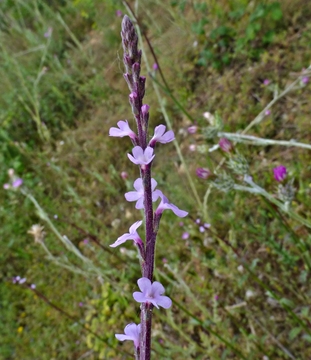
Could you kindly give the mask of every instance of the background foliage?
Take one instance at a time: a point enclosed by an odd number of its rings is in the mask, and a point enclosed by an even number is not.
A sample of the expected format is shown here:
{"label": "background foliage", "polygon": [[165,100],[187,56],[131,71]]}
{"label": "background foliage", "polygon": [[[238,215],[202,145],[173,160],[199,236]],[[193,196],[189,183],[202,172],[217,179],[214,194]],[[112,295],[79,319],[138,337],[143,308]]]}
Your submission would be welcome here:
{"label": "background foliage", "polygon": [[[130,166],[125,155],[131,148],[130,142],[108,138],[108,129],[121,119],[131,119],[127,87],[123,79],[122,50],[119,32],[122,19],[115,14],[117,10],[127,13],[123,3],[110,0],[41,1],[3,0],[0,6],[0,152],[0,184],[8,182],[7,170],[13,168],[62,235],[66,234],[81,253],[100,269],[100,274],[94,273],[92,266],[76,257],[60,242],[29,199],[19,191],[10,191],[0,188],[0,338],[0,359],[131,359],[131,344],[118,342],[114,337],[129,321],[138,321],[138,309],[130,296],[136,288],[139,267],[134,250],[130,245],[111,251],[108,246],[136,220],[133,205],[125,202],[123,193],[130,189],[137,176],[136,169]],[[218,142],[218,138],[205,139],[203,135],[209,125],[202,113],[220,114],[225,131],[234,133],[245,128],[273,97],[274,93],[294,81],[310,62],[311,7],[305,0],[263,1],[226,0],[212,1],[141,0],[129,3],[137,12],[142,31],[148,35],[166,80],[178,105],[166,90],[161,93],[186,164],[182,164],[173,145],[158,148],[154,176],[164,193],[170,194],[170,200],[191,214],[181,224],[170,212],[164,214],[158,240],[156,279],[161,280],[175,304],[169,312],[155,311],[153,339],[154,357],[159,359],[307,359],[311,357],[310,302],[310,255],[311,237],[308,228],[293,220],[263,198],[245,193],[232,191],[225,193],[212,189],[204,214],[190,187],[186,172],[188,168],[202,203],[209,183],[195,176],[196,167],[208,167],[214,172],[224,155],[219,150],[209,154],[206,149]],[[262,187],[276,195],[276,185],[271,168],[281,164],[286,166],[297,190],[293,210],[310,220],[310,150],[276,146],[261,147],[237,143],[236,150],[246,158],[250,166],[250,173]],[[250,134],[276,140],[284,139],[310,143],[310,87],[308,83],[277,102],[262,122],[253,128]],[[149,75],[147,79],[147,101],[151,108],[151,127],[165,122]],[[50,262],[43,249],[27,232],[33,224],[45,225],[45,243],[55,258]],[[36,291],[11,282],[16,275],[27,277],[27,284],[36,284]],[[78,267],[82,273],[74,273],[57,265],[56,259]],[[210,230],[201,233],[196,218],[211,224]],[[194,122],[201,130],[192,136],[186,130]],[[145,42],[146,53],[151,65],[155,62]],[[152,76],[164,86],[159,73],[154,71]],[[128,171],[128,180],[121,179],[120,171]],[[191,234],[187,240],[181,240],[184,232]],[[266,78],[271,82],[268,86],[262,85]],[[196,145],[194,153],[189,145]]]}

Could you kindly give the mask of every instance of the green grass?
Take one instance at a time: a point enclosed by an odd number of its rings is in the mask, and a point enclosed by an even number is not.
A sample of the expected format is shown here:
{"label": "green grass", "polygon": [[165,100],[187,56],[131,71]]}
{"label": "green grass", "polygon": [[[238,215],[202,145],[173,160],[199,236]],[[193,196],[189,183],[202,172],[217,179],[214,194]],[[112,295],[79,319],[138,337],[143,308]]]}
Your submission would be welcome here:
{"label": "green grass", "polygon": [[[146,102],[150,105],[150,128],[165,122],[161,107],[165,108],[174,130],[184,161],[178,155],[173,144],[158,147],[153,175],[160,189],[179,207],[190,212],[183,224],[170,212],[164,213],[158,237],[155,278],[163,283],[174,304],[171,310],[154,311],[153,351],[155,359],[274,359],[307,359],[311,357],[310,302],[310,230],[264,197],[240,191],[221,192],[212,187],[205,209],[204,197],[211,182],[196,178],[196,167],[207,167],[215,172],[224,155],[219,149],[209,154],[206,149],[217,143],[219,138],[206,139],[203,135],[210,126],[202,114],[207,111],[221,116],[224,131],[235,133],[244,129],[271,100],[276,89],[282,90],[297,78],[310,61],[310,10],[304,1],[257,1],[250,5],[244,0],[214,2],[154,0],[137,1],[141,30],[148,35],[166,81],[156,72],[154,81],[147,76]],[[121,2],[95,0],[58,2],[7,0],[2,2],[0,13],[0,123],[0,183],[8,182],[7,170],[13,168],[61,234],[66,235],[89,262],[78,257],[63,245],[30,200],[19,191],[0,190],[0,340],[0,359],[131,359],[131,343],[118,343],[113,334],[121,333],[128,322],[138,321],[139,310],[132,298],[140,272],[135,249],[127,243],[124,251],[108,248],[138,217],[133,204],[125,202],[123,194],[130,189],[139,172],[128,161],[126,155],[131,149],[130,141],[108,137],[108,131],[120,118],[133,121],[128,100],[128,88],[123,79],[122,48],[119,34],[121,21],[115,14],[116,9],[126,10]],[[234,148],[247,159],[254,181],[275,196],[277,185],[272,174],[272,168],[283,163],[288,169],[288,179],[293,178],[297,191],[291,209],[310,222],[310,150],[291,147],[269,146],[265,147],[239,143]],[[284,96],[271,109],[271,113],[247,133],[264,138],[310,143],[310,83]],[[45,244],[58,262],[80,269],[80,275],[49,261],[44,250],[27,232],[34,223],[45,226]],[[25,286],[12,284],[12,276],[27,277],[27,284],[36,283],[37,294]],[[200,233],[196,218],[212,224],[210,230]],[[199,127],[198,133],[190,136],[186,131],[193,118]],[[221,168],[241,185],[241,178],[225,164]],[[144,41],[147,58],[151,66],[155,61]],[[197,200],[189,181],[187,170],[198,194]],[[127,171],[130,177],[125,181],[120,178],[121,171]],[[160,88],[160,102],[154,90],[153,83]],[[48,28],[54,29],[50,38],[43,37]],[[190,233],[189,240],[181,240],[184,230]],[[189,144],[196,144],[199,151],[190,152]],[[264,79],[270,79],[271,85],[263,86]],[[144,63],[142,74],[148,74]],[[55,306],[48,304],[40,294]]]}

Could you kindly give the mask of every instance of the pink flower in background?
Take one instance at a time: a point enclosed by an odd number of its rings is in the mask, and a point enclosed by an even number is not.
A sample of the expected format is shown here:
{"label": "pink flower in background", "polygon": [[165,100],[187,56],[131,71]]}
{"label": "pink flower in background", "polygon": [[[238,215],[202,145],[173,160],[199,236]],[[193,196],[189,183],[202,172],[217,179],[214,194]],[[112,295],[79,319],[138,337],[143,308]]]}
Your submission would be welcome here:
{"label": "pink flower in background", "polygon": [[142,292],[134,292],[133,297],[137,302],[142,303],[152,303],[157,309],[160,306],[166,309],[171,308],[172,302],[170,298],[162,295],[165,291],[165,290],[162,284],[156,281],[152,283],[148,278],[143,277],[137,281],[139,288]]}
{"label": "pink flower in background", "polygon": [[116,137],[121,137],[128,136],[132,139],[134,140],[136,137],[136,135],[130,128],[127,120],[124,121],[120,120],[122,121],[118,121],[117,126],[118,124],[119,129],[114,127],[110,128],[109,132],[109,136]]}
{"label": "pink flower in background", "polygon": [[153,160],[155,156],[153,153],[154,153],[154,149],[153,148],[149,146],[144,150],[139,146],[135,146],[132,151],[133,155],[132,154],[128,154],[129,159],[135,164],[138,165],[148,165]]}
{"label": "pink flower in background", "polygon": [[207,179],[211,174],[211,171],[209,169],[205,168],[197,168],[196,170],[196,174],[199,178],[203,179]]}
{"label": "pink flower in background", "polygon": [[124,171],[122,171],[120,175],[123,180],[127,179],[128,177],[128,173]]}
{"label": "pink flower in background", "polygon": [[135,323],[131,323],[127,325],[124,330],[124,334],[115,334],[115,337],[120,341],[130,340],[134,342],[134,345],[137,349],[139,346],[140,338],[141,326],[140,324],[136,325]]}
{"label": "pink flower in background", "polygon": [[157,63],[154,63],[153,66],[153,70],[155,70],[155,71],[159,69],[157,68],[159,68]]}
{"label": "pink flower in background", "polygon": [[309,81],[309,77],[305,76],[304,78],[303,76],[301,80],[302,84],[306,85],[304,84],[307,84]]}
{"label": "pink flower in background", "polygon": [[271,114],[271,112],[268,108],[265,112],[266,117],[267,116]]}
{"label": "pink flower in background", "polygon": [[189,127],[188,128],[187,130],[189,134],[195,134],[197,132],[198,128],[196,125],[193,125]]}
{"label": "pink flower in background", "polygon": [[225,152],[230,152],[233,148],[232,144],[228,139],[224,138],[220,138],[219,143],[220,148]]}
{"label": "pink flower in background", "polygon": [[185,240],[187,240],[190,236],[191,235],[187,232],[184,232],[182,235],[182,239]]}
{"label": "pink flower in background", "polygon": [[170,130],[166,132],[165,133],[166,127],[165,125],[160,125],[155,128],[154,135],[150,141],[149,144],[149,146],[154,147],[157,142],[164,144],[168,143],[174,140],[175,139],[174,132],[171,130]]}
{"label": "pink flower in background", "polygon": [[142,241],[140,237],[137,232],[137,229],[141,226],[142,222],[143,221],[137,221],[130,227],[129,232],[130,233],[126,233],[117,239],[114,243],[109,246],[112,247],[116,247],[120,245],[128,240],[132,240],[136,243],[142,243]]}
{"label": "pink flower in background", "polygon": [[263,82],[264,85],[266,86],[270,84],[270,80],[269,79],[265,79]]}
{"label": "pink flower in background", "polygon": [[[126,200],[130,202],[135,201],[136,201],[135,209],[143,209],[144,207],[144,191],[143,182],[141,178],[137,178],[139,179],[136,179],[133,185],[133,186],[136,191],[131,191],[126,193],[125,196]],[[163,193],[159,190],[155,190],[156,186],[157,186],[157,182],[152,177],[151,181],[152,193],[152,201],[155,202],[159,197]]]}
{"label": "pink flower in background", "polygon": [[121,10],[117,10],[116,13],[117,18],[118,17],[122,17],[123,14]]}
{"label": "pink flower in background", "polygon": [[192,152],[196,151],[196,145],[195,144],[191,144],[190,146],[189,144],[189,150]]}
{"label": "pink flower in background", "polygon": [[285,166],[281,165],[273,169],[274,177],[276,181],[280,182],[284,180],[286,176],[287,172],[287,170]]}
{"label": "pink flower in background", "polygon": [[16,188],[20,187],[23,183],[23,180],[20,178],[15,179],[12,183],[12,185],[15,189]]}
{"label": "pink flower in background", "polygon": [[6,183],[3,185],[3,187],[6,191],[7,190],[10,188],[10,184]]}

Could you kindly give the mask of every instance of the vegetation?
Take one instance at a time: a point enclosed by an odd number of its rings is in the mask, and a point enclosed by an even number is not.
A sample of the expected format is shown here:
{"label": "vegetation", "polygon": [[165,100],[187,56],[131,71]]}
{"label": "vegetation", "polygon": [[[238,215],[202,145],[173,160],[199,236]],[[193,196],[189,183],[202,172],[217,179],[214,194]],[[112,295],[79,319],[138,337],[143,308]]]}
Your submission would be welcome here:
{"label": "vegetation", "polygon": [[[141,34],[147,80],[146,101],[150,106],[150,122],[152,127],[165,122],[174,129],[177,142],[158,149],[154,172],[159,188],[170,195],[170,201],[190,213],[181,224],[171,212],[164,213],[158,238],[155,279],[161,281],[173,302],[171,310],[154,312],[153,350],[155,359],[307,359],[311,357],[310,299],[311,242],[310,177],[310,149],[291,145],[290,140],[310,145],[310,70],[305,70],[310,64],[310,7],[304,0],[256,1],[235,0],[201,1],[139,0],[128,2],[105,0],[43,1],[2,0],[0,11],[0,167],[0,268],[0,359],[46,360],[57,359],[131,359],[132,343],[119,343],[113,334],[121,332],[126,324],[137,319],[138,310],[131,298],[139,272],[135,249],[128,243],[121,250],[108,247],[135,222],[133,204],[124,202],[124,193],[131,190],[137,175],[124,156],[131,148],[130,142],[108,138],[108,130],[121,119],[132,121],[128,99],[128,89],[123,77],[119,10],[133,17],[130,8],[136,14]],[[228,132],[233,145],[231,153],[213,148]],[[9,169],[24,182],[21,187],[5,189],[3,185],[10,182]],[[273,169],[280,165],[287,167],[286,179],[281,183],[274,180]],[[44,227],[41,240],[28,232],[35,223]],[[209,168],[212,175],[205,180],[197,176],[196,169]],[[242,134],[273,141],[264,145],[257,140],[243,139]],[[282,197],[289,188],[296,189],[293,200]],[[22,284],[12,282],[15,276],[28,279]],[[197,125],[197,131],[192,134],[186,129]],[[155,62],[160,69],[152,69]]]}

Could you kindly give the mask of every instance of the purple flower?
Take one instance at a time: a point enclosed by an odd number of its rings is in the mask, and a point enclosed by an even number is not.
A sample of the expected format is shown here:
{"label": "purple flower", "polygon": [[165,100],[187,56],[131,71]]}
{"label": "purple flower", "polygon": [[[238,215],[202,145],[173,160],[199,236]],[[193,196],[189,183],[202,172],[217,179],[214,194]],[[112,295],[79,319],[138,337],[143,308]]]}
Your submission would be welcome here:
{"label": "purple flower", "polygon": [[192,152],[196,151],[196,145],[195,144],[191,144],[190,146],[189,144],[189,150]]}
{"label": "purple flower", "polygon": [[149,114],[148,113],[150,106],[146,104],[144,104],[143,106],[142,104],[141,111],[143,115]]}
{"label": "purple flower", "polygon": [[116,247],[120,245],[128,240],[134,240],[135,243],[142,243],[142,241],[137,232],[137,229],[141,226],[142,222],[143,221],[136,221],[129,229],[129,233],[126,233],[117,239],[114,243],[109,246],[112,247]]}
{"label": "purple flower", "polygon": [[207,179],[211,174],[211,171],[209,169],[205,168],[197,168],[196,170],[196,174],[199,178],[203,179]]}
{"label": "purple flower", "polygon": [[195,134],[197,131],[198,127],[195,125],[193,125],[189,127],[188,128],[187,130],[189,134]]}
{"label": "purple flower", "polygon": [[207,229],[209,229],[211,226],[212,225],[208,223],[204,223],[204,227]]}
{"label": "purple flower", "polygon": [[117,10],[116,13],[117,18],[118,17],[122,17],[122,15],[123,15],[121,10]]}
{"label": "purple flower", "polygon": [[173,211],[176,216],[180,217],[184,217],[188,215],[188,212],[181,210],[176,206],[168,201],[168,200],[162,193],[158,195],[161,197],[161,201],[155,213],[157,214],[155,215],[160,215],[162,214],[164,210],[168,209]]}
{"label": "purple flower", "polygon": [[[143,209],[144,207],[144,191],[143,182],[141,178],[137,178],[139,179],[136,179],[133,185],[136,191],[131,191],[125,194],[125,197],[128,202],[137,201],[135,207],[137,209]],[[152,201],[155,202],[162,194],[163,193],[159,190],[155,190],[156,186],[157,186],[157,182],[152,177],[151,181],[152,195]]]}
{"label": "purple flower", "polygon": [[154,152],[153,148],[149,146],[144,150],[139,146],[135,146],[132,151],[133,155],[129,154],[128,153],[128,157],[134,164],[139,165],[146,165],[150,163],[154,158],[156,156],[152,153]]}
{"label": "purple flower", "polygon": [[118,124],[119,129],[114,127],[110,128],[109,132],[109,136],[116,137],[121,137],[128,136],[135,141],[136,135],[130,128],[127,120],[124,121],[120,120],[122,121],[118,121],[117,126]]}
{"label": "purple flower", "polygon": [[84,305],[84,303],[83,302],[79,302],[79,307],[83,307]]}
{"label": "purple flower", "polygon": [[165,125],[160,125],[155,128],[154,135],[150,141],[149,144],[149,146],[154,147],[157,142],[159,142],[163,144],[168,143],[174,140],[175,139],[174,132],[171,130],[170,130],[165,133],[166,127]]}
{"label": "purple flower", "polygon": [[15,189],[16,188],[20,187],[23,183],[23,180],[20,178],[15,179],[12,183],[12,185]]}
{"label": "purple flower", "polygon": [[285,166],[281,165],[273,169],[274,175],[275,180],[279,182],[283,181],[285,179],[287,172],[287,170]]}
{"label": "purple flower", "polygon": [[165,290],[162,284],[156,281],[151,284],[151,282],[148,278],[144,277],[138,280],[137,282],[141,292],[134,292],[133,297],[137,302],[142,303],[152,303],[157,309],[160,306],[166,309],[170,308],[172,304],[171,298],[162,295],[165,291]]}
{"label": "purple flower", "polygon": [[306,85],[304,84],[307,84],[309,81],[309,77],[305,76],[304,78],[303,76],[301,80],[302,84]]}
{"label": "purple flower", "polygon": [[231,142],[228,139],[224,138],[220,138],[219,143],[220,148],[225,152],[229,152],[231,151],[233,147]]}
{"label": "purple flower", "polygon": [[200,226],[199,229],[199,230],[201,233],[205,232],[205,227],[204,226]]}
{"label": "purple flower", "polygon": [[31,284],[30,287],[30,288],[34,290],[35,288],[36,290],[36,285],[35,284]]}
{"label": "purple flower", "polygon": [[196,224],[200,224],[201,222],[201,221],[198,217],[195,222]]}
{"label": "purple flower", "polygon": [[265,86],[269,85],[270,81],[269,79],[265,79],[263,82],[263,83]]}
{"label": "purple flower", "polygon": [[3,185],[3,187],[6,191],[7,190],[10,188],[10,184],[6,183]]}
{"label": "purple flower", "polygon": [[120,175],[123,180],[126,180],[128,177],[128,173],[124,171],[122,171]]}
{"label": "purple flower", "polygon": [[27,280],[26,278],[22,278],[18,280],[18,283],[21,284],[25,283]]}
{"label": "purple flower", "polygon": [[187,240],[189,238],[190,234],[188,232],[184,232],[182,235],[182,239],[185,240]]}
{"label": "purple flower", "polygon": [[124,334],[115,334],[115,336],[119,341],[130,340],[134,342],[135,349],[139,347],[140,338],[141,326],[140,324],[136,325],[135,323],[129,323],[124,329]]}
{"label": "purple flower", "polygon": [[155,70],[155,71],[159,69],[157,68],[159,68],[157,63],[154,63],[153,66],[153,70]]}
{"label": "purple flower", "polygon": [[271,112],[268,108],[265,112],[266,117],[267,116],[271,114]]}

